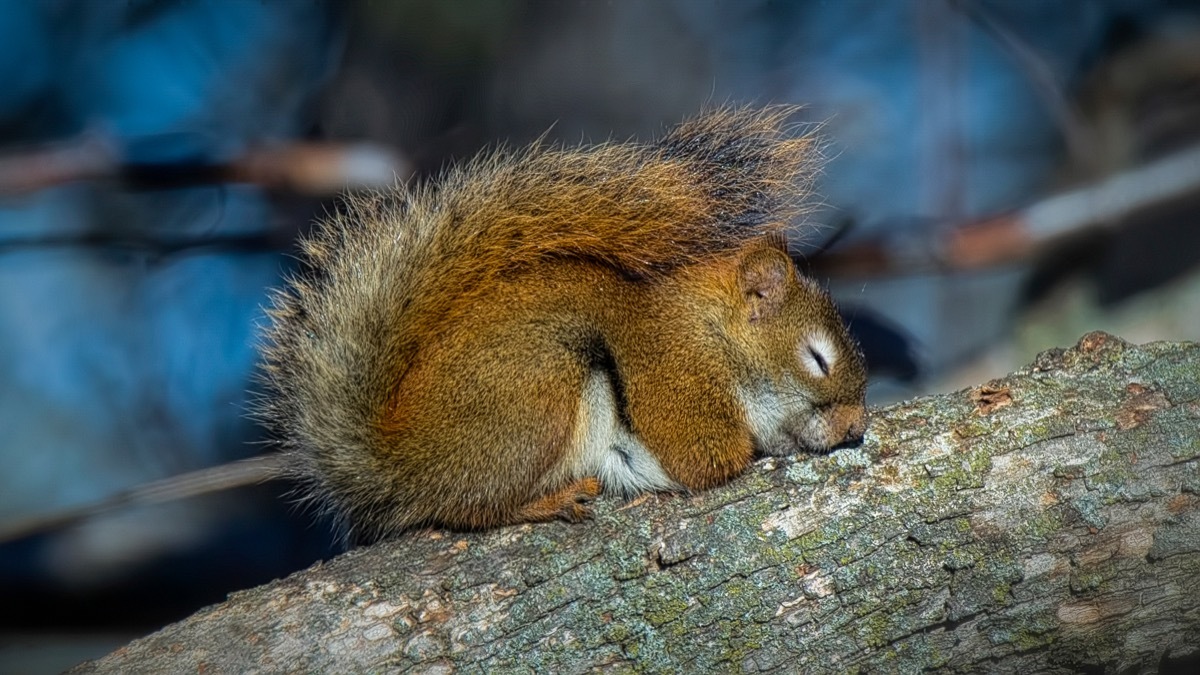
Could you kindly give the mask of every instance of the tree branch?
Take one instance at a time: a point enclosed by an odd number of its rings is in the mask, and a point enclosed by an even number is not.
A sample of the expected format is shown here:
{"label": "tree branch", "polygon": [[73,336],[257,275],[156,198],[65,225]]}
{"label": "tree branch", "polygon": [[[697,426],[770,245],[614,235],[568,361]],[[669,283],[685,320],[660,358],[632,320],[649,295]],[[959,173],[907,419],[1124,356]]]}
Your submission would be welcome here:
{"label": "tree branch", "polygon": [[549,672],[578,672],[599,666],[643,671],[980,670],[1002,663],[1008,672],[1074,669],[1147,670],[1200,654],[1200,345],[1158,343],[1136,348],[1103,333],[1092,333],[1071,349],[1047,352],[1021,371],[973,390],[924,398],[876,411],[865,445],[826,456],[764,460],[731,484],[694,497],[649,497],[624,506],[602,501],[592,524],[523,526],[478,534],[421,532],[345,555],[259,588],[244,591],[74,672],[406,671],[479,673],[520,667]]}

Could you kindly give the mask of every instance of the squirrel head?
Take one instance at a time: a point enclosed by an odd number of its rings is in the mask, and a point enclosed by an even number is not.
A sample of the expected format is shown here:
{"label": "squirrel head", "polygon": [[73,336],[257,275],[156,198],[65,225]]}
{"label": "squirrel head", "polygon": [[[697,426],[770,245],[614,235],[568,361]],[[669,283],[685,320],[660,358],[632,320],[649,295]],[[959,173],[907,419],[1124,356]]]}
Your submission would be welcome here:
{"label": "squirrel head", "polygon": [[739,374],[739,394],[760,453],[789,454],[799,450],[824,452],[842,444],[860,441],[866,429],[865,395],[867,380],[865,360],[828,292],[814,281],[801,275],[780,244],[752,248],[737,262],[734,292],[738,294],[732,319],[735,349],[743,358]]}

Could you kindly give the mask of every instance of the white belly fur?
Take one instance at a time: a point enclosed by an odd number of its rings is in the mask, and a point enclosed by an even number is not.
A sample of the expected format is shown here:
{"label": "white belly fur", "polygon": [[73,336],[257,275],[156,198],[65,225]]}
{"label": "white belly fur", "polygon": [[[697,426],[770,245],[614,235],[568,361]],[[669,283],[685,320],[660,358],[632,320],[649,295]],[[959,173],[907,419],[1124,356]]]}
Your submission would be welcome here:
{"label": "white belly fur", "polygon": [[658,462],[639,439],[621,423],[612,386],[607,375],[602,372],[593,372],[583,388],[571,454],[546,479],[555,483],[568,479],[595,477],[599,479],[606,493],[615,494],[628,498],[642,493],[678,489],[678,485],[667,476]]}

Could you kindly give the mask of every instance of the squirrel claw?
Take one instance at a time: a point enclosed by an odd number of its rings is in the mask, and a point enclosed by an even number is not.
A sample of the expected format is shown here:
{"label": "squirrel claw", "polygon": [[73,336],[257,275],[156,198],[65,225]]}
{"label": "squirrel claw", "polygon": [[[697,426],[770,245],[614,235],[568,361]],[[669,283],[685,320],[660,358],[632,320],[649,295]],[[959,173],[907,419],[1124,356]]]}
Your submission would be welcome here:
{"label": "squirrel claw", "polygon": [[526,505],[518,514],[518,522],[538,522],[559,519],[574,523],[578,523],[591,518],[593,512],[590,504],[602,491],[602,486],[599,480],[592,477],[577,480],[563,488]]}
{"label": "squirrel claw", "polygon": [[571,485],[562,493],[569,497],[569,501],[564,501],[558,517],[572,523],[578,523],[593,518],[593,510],[590,504],[602,492],[602,486],[597,478],[584,478]]}

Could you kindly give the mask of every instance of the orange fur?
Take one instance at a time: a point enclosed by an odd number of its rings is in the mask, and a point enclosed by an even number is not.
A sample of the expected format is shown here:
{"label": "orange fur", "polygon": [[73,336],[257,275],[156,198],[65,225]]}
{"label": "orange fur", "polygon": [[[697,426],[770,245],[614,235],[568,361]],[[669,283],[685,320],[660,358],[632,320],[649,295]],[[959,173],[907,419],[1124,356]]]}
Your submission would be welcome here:
{"label": "orange fur", "polygon": [[[303,246],[312,271],[276,295],[267,337],[265,378],[271,390],[260,416],[277,428],[293,461],[292,473],[312,487],[312,496],[344,519],[357,536],[369,539],[424,524],[479,528],[552,518],[581,519],[600,484],[623,495],[654,489],[701,489],[727,481],[745,468],[756,450],[824,449],[862,435],[865,373],[861,358],[825,291],[799,277],[778,244],[814,169],[814,141],[785,133],[789,109],[714,111],[678,126],[657,142],[564,149],[537,145],[522,152],[495,152],[448,172],[438,183],[352,201],[347,212],[324,223]],[[801,364],[807,339],[834,363],[828,378]]]}

